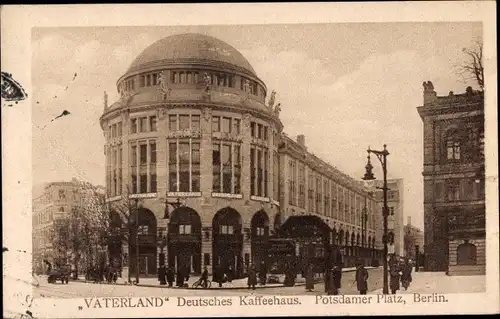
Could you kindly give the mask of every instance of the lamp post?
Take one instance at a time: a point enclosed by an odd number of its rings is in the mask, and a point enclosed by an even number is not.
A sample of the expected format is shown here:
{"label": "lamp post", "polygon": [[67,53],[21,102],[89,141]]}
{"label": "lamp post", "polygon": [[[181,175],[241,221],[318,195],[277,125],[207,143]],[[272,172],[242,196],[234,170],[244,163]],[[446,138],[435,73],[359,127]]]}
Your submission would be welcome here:
{"label": "lamp post", "polygon": [[[134,204],[133,208],[130,204],[130,196],[129,198],[129,247],[131,247],[133,239],[135,239],[135,261],[136,267],[135,265],[136,284],[139,283],[139,240],[138,230],[139,226],[138,209],[138,199],[132,199]],[[129,259],[129,268],[132,264],[132,255],[130,250],[128,255]],[[128,280],[130,284],[131,281],[131,272],[129,271],[128,276]]]}
{"label": "lamp post", "polygon": [[383,256],[383,294],[389,294],[388,283],[388,259],[387,261],[388,253],[388,212],[387,193],[388,189],[387,184],[387,157],[389,153],[386,148],[385,143],[383,151],[371,150],[369,147],[367,151],[368,155],[367,158],[366,173],[362,179],[366,181],[375,180],[375,177],[372,171],[373,167],[370,160],[370,154],[375,154],[381,163],[383,172],[383,188],[382,186],[383,194],[383,243],[384,247]]}
{"label": "lamp post", "polygon": [[369,254],[369,250],[365,248],[367,247],[366,243],[367,235],[366,237],[367,231],[368,209],[367,208],[367,198],[365,198],[365,206],[362,211],[361,216],[362,237],[361,246],[361,252],[362,256],[370,255]]}

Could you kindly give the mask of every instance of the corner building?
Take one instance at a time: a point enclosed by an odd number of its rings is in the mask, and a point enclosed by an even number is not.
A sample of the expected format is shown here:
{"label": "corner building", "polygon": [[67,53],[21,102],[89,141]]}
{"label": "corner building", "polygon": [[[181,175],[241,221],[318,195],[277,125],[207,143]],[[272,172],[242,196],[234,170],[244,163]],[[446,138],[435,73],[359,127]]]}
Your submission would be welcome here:
{"label": "corner building", "polygon": [[[237,277],[241,276],[250,262],[255,262],[264,257],[266,241],[272,229],[279,226],[279,209],[278,140],[283,129],[279,117],[279,105],[273,108],[265,105],[267,89],[246,59],[233,47],[213,37],[197,34],[182,34],[164,38],[146,48],[117,82],[120,99],[109,106],[104,92],[104,111],[100,121],[105,136],[106,174],[107,196],[110,203],[126,200],[134,201],[138,209],[138,241],[132,240],[130,249],[123,251],[131,254],[135,260],[135,244],[139,244],[139,268],[141,276],[154,276],[163,256],[159,238],[166,238],[166,264],[175,267],[188,267],[192,273],[200,273],[206,264],[210,272],[215,266],[232,267]],[[169,206],[167,214],[166,202],[175,202],[178,198],[182,205]],[[135,272],[135,262],[131,262],[130,271]]]}
{"label": "corner building", "polygon": [[484,131],[484,94],[468,87],[463,95],[450,92],[448,96],[437,96],[431,81],[424,83],[423,105],[417,108],[419,114],[423,122],[424,166],[423,170],[424,190],[424,237],[425,269],[429,271],[445,271],[450,275],[461,275],[484,274],[486,260],[485,256],[486,246],[485,217],[485,189],[483,143]]}

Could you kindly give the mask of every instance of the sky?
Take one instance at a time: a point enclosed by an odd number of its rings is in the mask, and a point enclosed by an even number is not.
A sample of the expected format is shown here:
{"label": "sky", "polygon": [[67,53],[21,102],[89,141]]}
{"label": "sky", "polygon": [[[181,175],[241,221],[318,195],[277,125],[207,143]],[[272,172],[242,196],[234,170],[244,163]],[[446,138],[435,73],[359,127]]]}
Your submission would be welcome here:
{"label": "sky", "polygon": [[[205,34],[221,39],[239,50],[251,64],[258,75],[266,84],[269,92],[276,90],[276,102],[281,104],[281,118],[286,134],[292,137],[304,133],[308,150],[356,179],[363,177],[367,148],[381,149],[385,143],[390,153],[388,160],[388,178],[404,178],[404,218],[411,216],[412,224],[423,229],[422,136],[422,122],[416,109],[423,101],[422,81],[432,81],[438,95],[447,95],[449,91],[462,94],[468,85],[476,87],[475,83],[465,81],[456,73],[456,66],[465,60],[462,48],[473,46],[474,41],[481,39],[482,23],[462,23],[370,23],[206,26],[32,28],[33,142],[33,182],[34,188],[46,182],[70,180],[72,176],[104,186],[104,136],[99,124],[99,118],[103,111],[103,93],[107,91],[111,105],[117,98],[116,81],[127,69],[136,56],[150,44],[169,35],[190,32]],[[379,163],[374,160],[376,178],[381,178],[382,174]],[[71,114],[51,122],[50,121],[67,109]]]}

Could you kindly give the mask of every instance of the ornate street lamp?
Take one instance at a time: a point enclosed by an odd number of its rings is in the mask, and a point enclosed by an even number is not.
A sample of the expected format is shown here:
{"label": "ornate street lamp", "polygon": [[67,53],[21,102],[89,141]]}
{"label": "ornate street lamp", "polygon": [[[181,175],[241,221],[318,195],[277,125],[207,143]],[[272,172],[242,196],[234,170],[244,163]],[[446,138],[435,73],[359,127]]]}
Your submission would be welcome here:
{"label": "ornate street lamp", "polygon": [[375,177],[372,171],[374,167],[371,165],[370,154],[375,154],[381,163],[383,172],[383,188],[382,186],[383,194],[383,243],[384,247],[383,258],[383,294],[389,294],[388,283],[388,259],[387,261],[388,253],[388,212],[387,193],[388,189],[387,184],[387,157],[389,153],[386,148],[385,143],[383,151],[370,150],[372,149],[368,148],[367,152],[368,153],[367,160],[366,171],[362,179],[366,181],[375,180]]}

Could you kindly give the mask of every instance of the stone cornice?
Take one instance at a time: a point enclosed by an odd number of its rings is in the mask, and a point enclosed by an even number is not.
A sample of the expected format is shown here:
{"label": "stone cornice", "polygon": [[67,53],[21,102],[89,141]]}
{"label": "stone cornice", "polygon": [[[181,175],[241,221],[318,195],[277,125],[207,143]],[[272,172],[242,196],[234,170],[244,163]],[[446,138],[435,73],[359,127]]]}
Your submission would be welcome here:
{"label": "stone cornice", "polygon": [[474,95],[465,97],[461,96],[447,97],[438,97],[438,99],[430,103],[427,103],[422,106],[417,107],[418,112],[422,118],[428,116],[452,113],[460,113],[465,112],[480,111],[484,112],[484,97],[481,93],[481,95]]}
{"label": "stone cornice", "polygon": [[111,117],[118,116],[123,113],[130,113],[138,111],[158,110],[162,110],[176,108],[193,108],[202,110],[207,107],[213,110],[217,110],[241,113],[250,113],[252,116],[263,119],[270,122],[274,122],[278,127],[280,131],[284,128],[279,118],[275,117],[271,112],[265,112],[258,110],[244,107],[240,105],[219,102],[215,103],[204,101],[159,101],[157,102],[146,102],[140,103],[124,108],[120,108],[110,109],[101,116],[100,119],[101,127],[104,120]]}

